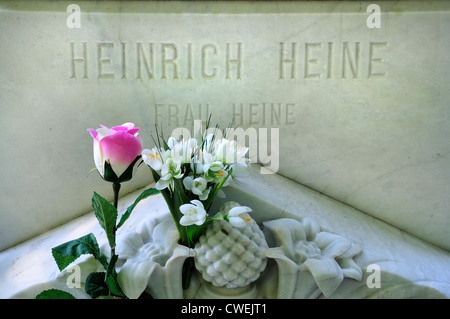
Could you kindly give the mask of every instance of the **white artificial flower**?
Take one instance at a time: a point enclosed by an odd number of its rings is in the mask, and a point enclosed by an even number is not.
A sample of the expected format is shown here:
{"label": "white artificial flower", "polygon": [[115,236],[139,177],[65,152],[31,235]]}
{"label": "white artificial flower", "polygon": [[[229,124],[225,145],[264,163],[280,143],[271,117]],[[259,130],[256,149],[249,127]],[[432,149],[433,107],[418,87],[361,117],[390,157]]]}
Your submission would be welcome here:
{"label": "white artificial flower", "polygon": [[182,164],[189,163],[191,162],[191,158],[192,158],[196,150],[197,146],[197,141],[193,138],[186,140],[183,139],[182,141],[178,142],[173,138],[171,137],[173,140],[168,142],[170,142],[169,147],[171,148],[173,157]]}
{"label": "white artificial flower", "polygon": [[175,138],[171,136],[172,137],[169,137],[167,144],[170,149],[173,149],[176,144],[177,146],[178,142]]}
{"label": "white artificial flower", "polygon": [[206,218],[206,212],[202,203],[198,200],[193,200],[192,199],[191,204],[184,204],[179,207],[180,211],[183,215],[180,220],[180,224],[183,226],[189,226],[194,224],[199,226],[203,224],[205,222]]}
{"label": "white artificial flower", "polygon": [[228,164],[241,163],[245,162],[245,156],[248,150],[248,148],[241,145],[234,140],[230,140],[223,138],[216,141],[214,145],[214,152],[216,160],[223,162],[224,164]]}
{"label": "white artificial flower", "polygon": [[205,200],[208,198],[210,190],[207,186],[207,181],[203,177],[199,177],[194,179],[193,176],[186,176],[183,181],[183,186],[184,184],[185,188],[191,191],[196,195],[198,195],[200,200]]}
{"label": "white artificial flower", "polygon": [[228,215],[228,219],[231,225],[232,225],[239,228],[245,227],[247,222],[249,222],[252,220],[250,216],[247,213],[252,211],[252,209],[246,206],[236,206],[238,207],[234,207],[229,211]]}
{"label": "white artificial flower", "polygon": [[203,174],[205,165],[212,163],[214,160],[214,156],[210,153],[209,153],[200,149],[192,158],[191,163],[191,170],[197,174]]}
{"label": "white artificial flower", "polygon": [[119,181],[123,182],[131,179],[131,175],[126,174],[122,176],[128,169],[132,165],[136,162],[136,158],[142,153],[143,142],[138,132],[140,128],[134,127],[133,123],[128,122],[118,126],[110,128],[103,125],[96,130],[92,129],[88,129],[93,139],[93,149],[94,161],[97,169],[102,178],[110,182]]}
{"label": "white artificial flower", "polygon": [[219,161],[214,161],[214,162],[206,164],[203,166],[203,170],[205,175],[205,177],[208,181],[212,181],[215,183],[219,183],[222,179],[227,177],[228,176],[228,172],[223,163]]}
{"label": "white artificial flower", "polygon": [[161,174],[161,177],[156,184],[156,189],[161,190],[162,190],[169,186],[174,178],[179,178],[183,177],[183,173],[181,171],[181,164],[170,157],[166,158],[162,166],[160,176]]}
{"label": "white artificial flower", "polygon": [[141,154],[143,160],[146,165],[150,166],[153,170],[158,171],[162,170],[163,163],[164,161],[168,156],[169,155],[167,151],[162,151],[162,152],[157,148],[155,147],[150,150],[148,149],[144,149]]}

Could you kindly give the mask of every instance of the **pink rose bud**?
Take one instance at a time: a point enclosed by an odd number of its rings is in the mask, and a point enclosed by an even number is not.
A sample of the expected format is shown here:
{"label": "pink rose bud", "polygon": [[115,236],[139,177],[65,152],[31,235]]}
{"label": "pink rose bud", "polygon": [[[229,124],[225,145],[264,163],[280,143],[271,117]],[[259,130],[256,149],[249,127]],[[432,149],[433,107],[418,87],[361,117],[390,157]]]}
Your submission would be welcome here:
{"label": "pink rose bud", "polygon": [[93,149],[95,165],[102,178],[111,182],[123,182],[131,179],[134,165],[140,157],[144,143],[138,133],[139,128],[135,128],[133,123],[125,123],[120,126],[109,128],[102,125],[98,130],[88,129],[93,138]]}

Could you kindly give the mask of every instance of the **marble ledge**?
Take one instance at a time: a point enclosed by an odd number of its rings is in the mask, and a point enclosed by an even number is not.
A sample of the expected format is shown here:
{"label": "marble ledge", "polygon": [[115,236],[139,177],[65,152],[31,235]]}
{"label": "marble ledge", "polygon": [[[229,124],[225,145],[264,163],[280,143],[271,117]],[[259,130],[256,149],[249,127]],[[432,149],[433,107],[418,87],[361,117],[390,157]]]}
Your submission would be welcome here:
{"label": "marble ledge", "polygon": [[[318,222],[323,229],[343,235],[362,247],[362,252],[354,259],[363,270],[363,277],[361,281],[345,279],[337,291],[328,298],[450,298],[450,253],[362,212],[278,175],[259,175],[259,166],[253,165],[249,177],[224,189],[227,197],[216,202],[214,209],[221,205],[221,201],[234,200],[253,209],[252,217],[259,222],[285,217],[297,219],[308,216]],[[8,249],[0,253],[0,298],[9,298],[24,291],[30,292],[29,287],[35,286],[36,293],[40,293],[40,284],[52,281],[59,273],[51,254],[51,247],[93,232],[101,246],[106,244],[105,234],[98,224],[94,215],[90,213],[23,243]],[[133,229],[152,212],[168,211],[162,196],[156,195],[141,202],[136,208],[130,218],[118,232],[118,236]],[[374,264],[380,268],[380,287],[370,288],[368,284]],[[140,189],[120,199],[119,210],[123,211],[144,189]]]}

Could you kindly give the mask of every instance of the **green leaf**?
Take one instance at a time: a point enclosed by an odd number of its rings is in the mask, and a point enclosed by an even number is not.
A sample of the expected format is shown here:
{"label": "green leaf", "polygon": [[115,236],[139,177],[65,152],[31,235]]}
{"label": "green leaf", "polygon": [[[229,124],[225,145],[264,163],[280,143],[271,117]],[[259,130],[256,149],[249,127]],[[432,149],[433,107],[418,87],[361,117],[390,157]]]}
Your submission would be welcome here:
{"label": "green leaf", "polygon": [[183,183],[182,179],[175,178],[174,181],[174,193],[179,195],[178,196],[180,197],[180,201],[183,203],[189,203],[191,199],[185,191],[186,190],[183,184]]}
{"label": "green leaf", "polygon": [[36,299],[76,299],[74,296],[69,293],[68,292],[56,289],[50,289],[42,292],[36,296]]}
{"label": "green leaf", "polygon": [[194,243],[189,241],[189,238],[187,232],[187,226],[182,226],[179,222],[183,215],[180,210],[180,206],[186,203],[189,203],[189,197],[187,200],[183,200],[183,196],[182,195],[177,187],[177,183],[175,181],[175,187],[172,198],[170,203],[166,200],[167,203],[170,210],[178,231],[181,239],[181,244],[193,248]]}
{"label": "green leaf", "polygon": [[100,272],[92,273],[87,277],[85,291],[93,298],[97,298],[101,296],[109,295],[110,291],[114,295],[122,297],[125,296],[120,287],[117,281],[117,274],[115,269],[115,265],[118,259],[118,255],[113,255],[108,265],[106,272]]}
{"label": "green leaf", "polygon": [[131,213],[137,204],[142,200],[150,196],[161,193],[160,192],[160,191],[154,188],[151,188],[144,190],[137,198],[132,205],[131,204],[123,214],[116,228],[120,228],[129,217]]}
{"label": "green leaf", "polygon": [[110,203],[105,199],[99,195],[95,191],[92,200],[92,207],[94,208],[94,212],[99,222],[101,227],[105,230],[108,241],[111,248],[115,247],[115,230],[117,217],[118,213],[116,208]]}
{"label": "green leaf", "polygon": [[160,177],[160,176],[153,168],[149,167],[152,173],[153,178],[156,184],[159,181]]}
{"label": "green leaf", "polygon": [[89,274],[87,278],[86,279],[85,290],[88,295],[92,298],[96,298],[103,295],[108,295],[109,293],[109,289],[105,282],[105,272],[94,272],[90,274]]}
{"label": "green leaf", "polygon": [[221,180],[217,186],[213,188],[209,194],[209,195],[205,202],[203,203],[204,205],[205,210],[208,211],[210,207],[213,202],[215,197],[220,189],[230,176],[229,174],[228,176],[227,176]]}
{"label": "green leaf", "polygon": [[193,225],[187,226],[187,234],[191,242],[195,244],[199,239],[205,230],[213,220],[208,218],[204,223],[205,224],[199,225],[201,226]]}
{"label": "green leaf", "polygon": [[55,260],[60,271],[64,270],[66,267],[82,255],[85,254],[92,254],[106,268],[107,264],[105,256],[101,254],[98,244],[94,235],[91,233],[89,234],[74,240],[67,242],[56,247],[52,248],[52,254]]}
{"label": "green leaf", "polygon": [[117,261],[118,257],[118,255],[113,255],[108,266],[107,271],[105,277],[105,281],[108,287],[112,294],[119,296],[125,296],[120,287],[117,281],[117,274],[115,269],[115,265]]}

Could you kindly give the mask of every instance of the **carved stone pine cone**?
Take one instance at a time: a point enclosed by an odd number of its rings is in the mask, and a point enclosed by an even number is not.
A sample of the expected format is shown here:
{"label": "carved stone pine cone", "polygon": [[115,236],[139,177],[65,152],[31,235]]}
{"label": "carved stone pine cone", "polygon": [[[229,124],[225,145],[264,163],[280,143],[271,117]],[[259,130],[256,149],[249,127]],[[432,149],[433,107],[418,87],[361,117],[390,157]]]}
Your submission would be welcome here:
{"label": "carved stone pine cone", "polygon": [[228,222],[224,220],[215,220],[207,229],[205,233],[200,238],[195,247],[195,266],[205,280],[212,283],[214,286],[232,288],[244,287],[258,279],[261,273],[266,268],[267,260],[265,253],[268,247],[265,237],[257,224],[254,220],[247,222],[247,226],[243,228],[238,228],[233,226]]}

